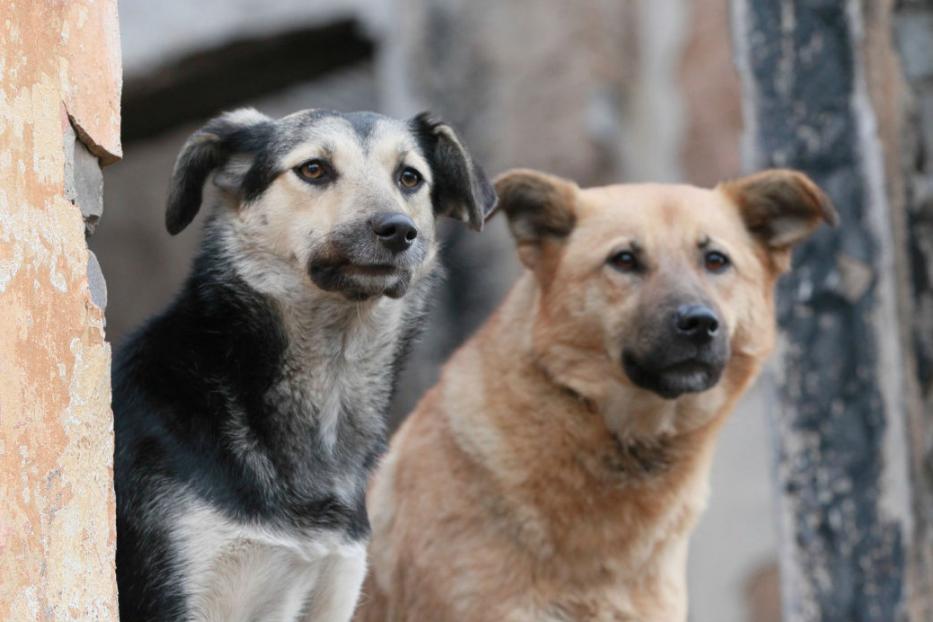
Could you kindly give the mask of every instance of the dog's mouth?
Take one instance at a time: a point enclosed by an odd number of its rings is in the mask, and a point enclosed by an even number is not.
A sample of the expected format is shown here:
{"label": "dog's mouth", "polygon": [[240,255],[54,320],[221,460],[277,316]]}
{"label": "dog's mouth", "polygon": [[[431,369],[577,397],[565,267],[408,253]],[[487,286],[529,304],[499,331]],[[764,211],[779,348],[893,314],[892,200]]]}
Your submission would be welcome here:
{"label": "dog's mouth", "polygon": [[336,293],[351,301],[360,301],[385,296],[392,298],[400,298],[406,293],[416,273],[425,260],[429,242],[427,233],[422,232],[409,247],[403,250],[394,250],[381,241],[373,232],[371,224],[367,222],[351,223],[337,229],[315,247],[307,261],[307,271],[313,283],[322,290]]}
{"label": "dog's mouth", "polygon": [[344,270],[349,274],[354,274],[366,276],[388,276],[398,272],[398,267],[387,264],[358,264],[348,263],[344,266]]}
{"label": "dog's mouth", "polygon": [[360,301],[384,295],[393,298],[399,298],[405,294],[411,281],[412,273],[410,269],[386,263],[357,263],[346,260],[323,260],[310,262],[308,270],[311,279],[320,289],[337,293],[352,301]]}
{"label": "dog's mouth", "polygon": [[675,399],[685,394],[703,392],[713,387],[718,383],[728,358],[728,353],[724,356],[705,351],[688,358],[672,362],[666,361],[661,362],[642,359],[629,352],[623,352],[622,362],[625,373],[635,385],[653,392],[666,399]]}

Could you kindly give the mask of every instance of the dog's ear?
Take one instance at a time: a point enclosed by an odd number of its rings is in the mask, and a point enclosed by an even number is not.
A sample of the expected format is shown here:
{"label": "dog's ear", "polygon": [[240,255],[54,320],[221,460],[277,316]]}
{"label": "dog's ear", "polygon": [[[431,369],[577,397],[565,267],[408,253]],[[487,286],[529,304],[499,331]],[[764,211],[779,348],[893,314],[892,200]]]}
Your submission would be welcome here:
{"label": "dog's ear", "polygon": [[410,125],[432,169],[433,175],[432,200],[437,214],[441,214],[466,222],[475,230],[481,231],[484,223],[496,207],[495,190],[481,167],[475,163],[457,135],[450,126],[434,119],[427,113],[421,113],[409,121]]}
{"label": "dog's ear", "polygon": [[579,188],[574,182],[555,176],[528,169],[513,169],[499,176],[494,184],[499,197],[499,207],[507,216],[510,230],[516,242],[521,260],[528,268],[534,268],[543,249],[549,244],[562,241],[573,229],[576,221],[574,208]]}
{"label": "dog's ear", "polygon": [[806,175],[800,172],[786,169],[771,169],[720,184],[719,188],[737,207],[748,230],[775,256],[780,259],[779,266],[782,270],[787,269],[791,247],[808,237],[824,222],[832,226],[838,224],[838,215],[827,195]]}
{"label": "dog's ear", "polygon": [[[201,207],[204,183],[211,173],[228,164],[234,156],[255,151],[260,135],[266,135],[271,128],[271,120],[254,109],[246,108],[223,114],[211,120],[191,136],[183,146],[176,160],[171,180],[165,220],[167,230],[173,235],[183,230],[194,218]],[[229,170],[215,179],[216,185],[227,192],[236,193],[246,170],[237,175],[237,167],[231,166]]]}

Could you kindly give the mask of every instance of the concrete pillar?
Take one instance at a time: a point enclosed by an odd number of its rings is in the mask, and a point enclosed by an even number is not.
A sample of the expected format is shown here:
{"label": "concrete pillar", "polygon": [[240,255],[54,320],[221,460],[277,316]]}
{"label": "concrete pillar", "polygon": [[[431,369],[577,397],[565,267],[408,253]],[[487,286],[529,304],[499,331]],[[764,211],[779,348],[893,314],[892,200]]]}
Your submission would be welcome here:
{"label": "concrete pillar", "polygon": [[115,0],[8,0],[0,4],[0,509],[0,620],[117,620],[114,546],[115,542],[112,472],[112,417],[110,409],[110,349],[103,332],[106,291],[97,262],[85,243],[101,214],[102,192],[101,166],[119,158],[120,51]]}

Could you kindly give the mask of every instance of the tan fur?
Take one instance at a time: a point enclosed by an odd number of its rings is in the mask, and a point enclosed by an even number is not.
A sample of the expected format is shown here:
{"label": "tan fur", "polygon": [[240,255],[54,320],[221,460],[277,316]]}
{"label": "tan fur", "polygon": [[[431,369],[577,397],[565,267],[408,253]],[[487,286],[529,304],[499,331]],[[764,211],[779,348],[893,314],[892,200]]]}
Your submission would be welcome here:
{"label": "tan fur", "polygon": [[[708,476],[717,430],[758,371],[775,341],[773,287],[781,269],[772,256],[785,252],[748,227],[748,209],[758,205],[742,193],[742,180],[714,190],[668,185],[621,185],[581,190],[570,182],[529,171],[515,171],[498,180],[499,204],[510,220],[526,270],[494,317],[447,363],[441,378],[400,430],[371,485],[368,501],[373,527],[369,575],[355,620],[425,622],[686,620],[687,604],[685,573],[688,536],[706,501]],[[666,295],[700,292],[716,304],[728,332],[732,355],[719,382],[709,390],[668,400],[631,384],[620,363],[622,347],[637,347],[643,326]],[[650,265],[644,275],[627,275],[607,265],[607,256],[635,241]],[[698,244],[704,240],[733,259],[730,272],[715,275],[705,272]],[[829,202],[814,205],[800,226],[812,231]]]}

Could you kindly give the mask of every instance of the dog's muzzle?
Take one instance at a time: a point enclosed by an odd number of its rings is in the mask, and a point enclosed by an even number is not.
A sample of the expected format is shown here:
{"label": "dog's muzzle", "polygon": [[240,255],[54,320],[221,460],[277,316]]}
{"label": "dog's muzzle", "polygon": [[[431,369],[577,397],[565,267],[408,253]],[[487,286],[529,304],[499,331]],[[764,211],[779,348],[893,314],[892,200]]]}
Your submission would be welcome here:
{"label": "dog's muzzle", "polygon": [[412,219],[402,213],[378,213],[365,220],[341,227],[333,232],[324,244],[312,254],[308,264],[308,272],[313,282],[323,290],[337,292],[352,300],[364,300],[383,295],[398,299],[406,293],[416,269],[424,261],[426,244],[424,232],[419,231]]}
{"label": "dog's muzzle", "polygon": [[730,356],[727,332],[715,310],[703,303],[687,303],[661,315],[660,326],[646,327],[648,339],[641,339],[639,343],[650,345],[642,348],[623,348],[622,363],[625,372],[632,382],[667,399],[674,399],[686,393],[702,392],[711,388],[718,382]]}

